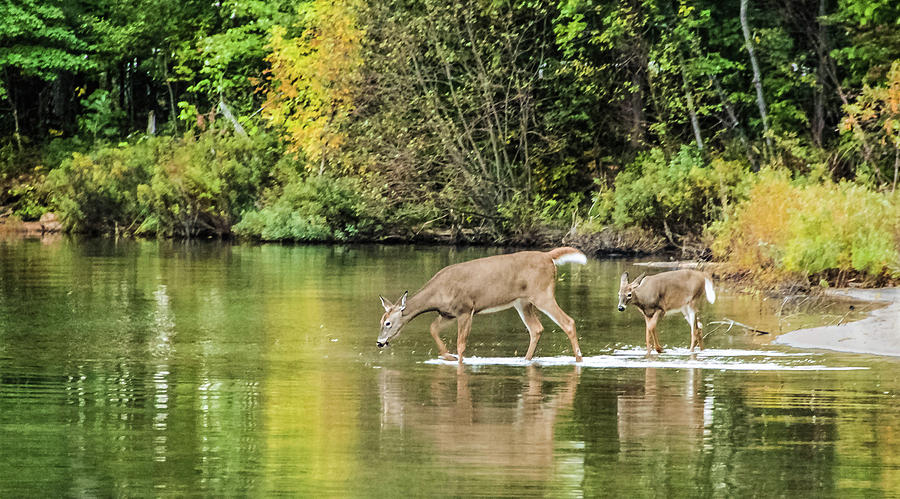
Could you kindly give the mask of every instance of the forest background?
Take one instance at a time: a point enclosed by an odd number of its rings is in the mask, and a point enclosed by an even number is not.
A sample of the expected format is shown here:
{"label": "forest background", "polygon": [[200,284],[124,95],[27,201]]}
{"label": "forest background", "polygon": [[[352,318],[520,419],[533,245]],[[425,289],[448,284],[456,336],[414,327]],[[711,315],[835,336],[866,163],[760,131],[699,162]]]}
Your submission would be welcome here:
{"label": "forest background", "polygon": [[267,241],[441,241],[525,245],[570,243],[594,252],[650,252],[675,248],[687,256],[720,259],[733,272],[756,278],[798,278],[810,284],[884,283],[900,278],[900,195],[896,191],[900,166],[900,4],[893,0],[564,1],[312,0],[4,0],[0,5],[0,200],[7,227],[54,212],[72,232],[188,238],[236,236]]}

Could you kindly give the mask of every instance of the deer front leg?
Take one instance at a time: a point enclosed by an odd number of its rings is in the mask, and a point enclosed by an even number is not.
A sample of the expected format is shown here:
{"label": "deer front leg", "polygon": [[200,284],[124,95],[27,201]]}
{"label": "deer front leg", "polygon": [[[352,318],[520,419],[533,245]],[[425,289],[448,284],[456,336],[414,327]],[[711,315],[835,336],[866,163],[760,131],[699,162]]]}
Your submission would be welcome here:
{"label": "deer front leg", "polygon": [[471,328],[472,318],[474,314],[474,310],[467,313],[461,314],[458,318],[458,329],[457,350],[458,360],[460,367],[463,363],[463,357],[466,346],[467,337]]}
{"label": "deer front leg", "polygon": [[657,310],[650,316],[645,315],[647,355],[651,355],[653,348],[659,353],[664,352],[659,342],[659,341],[656,329],[659,320],[663,314],[661,310]]}
{"label": "deer front leg", "polygon": [[458,360],[456,356],[450,354],[445,344],[441,339],[439,335],[442,330],[452,321],[452,317],[446,317],[439,314],[431,324],[430,329],[431,334],[436,343],[439,350],[439,355],[442,359],[451,361]]}
{"label": "deer front leg", "polygon": [[645,339],[647,354],[648,358],[652,352],[652,335],[651,318],[646,316],[645,317]]}

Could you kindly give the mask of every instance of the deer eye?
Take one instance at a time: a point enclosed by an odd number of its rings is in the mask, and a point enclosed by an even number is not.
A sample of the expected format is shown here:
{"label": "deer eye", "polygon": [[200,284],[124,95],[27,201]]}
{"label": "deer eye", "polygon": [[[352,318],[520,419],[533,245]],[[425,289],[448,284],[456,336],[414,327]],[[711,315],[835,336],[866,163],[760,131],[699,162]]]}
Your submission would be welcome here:
{"label": "deer eye", "polygon": [[630,292],[626,294],[627,299],[628,298],[631,298],[632,297],[632,293]]}
{"label": "deer eye", "polygon": [[391,327],[391,323],[390,321],[386,321],[384,324],[385,327],[387,328]]}

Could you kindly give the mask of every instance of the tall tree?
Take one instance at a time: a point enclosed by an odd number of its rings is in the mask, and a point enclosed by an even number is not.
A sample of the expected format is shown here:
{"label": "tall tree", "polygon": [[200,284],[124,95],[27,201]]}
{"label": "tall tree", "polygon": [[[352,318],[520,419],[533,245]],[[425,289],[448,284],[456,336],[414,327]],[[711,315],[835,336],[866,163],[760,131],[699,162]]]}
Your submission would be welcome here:
{"label": "tall tree", "polygon": [[23,0],[16,2],[6,0],[0,4],[0,97],[8,102],[13,119],[14,136],[21,150],[22,144],[20,117],[21,103],[17,92],[28,87],[22,80],[52,82],[65,72],[75,72],[92,67],[91,62],[86,58],[87,44],[77,37],[70,24],[59,0],[40,1],[34,0]]}
{"label": "tall tree", "polygon": [[753,73],[753,82],[756,92],[756,100],[761,119],[766,143],[771,154],[773,144],[769,129],[769,123],[766,103],[763,91],[761,71],[757,60],[747,14],[749,0],[740,0],[740,20],[746,49],[749,55],[750,60]]}
{"label": "tall tree", "polygon": [[329,0],[315,0],[300,7],[303,30],[299,37],[290,37],[285,27],[275,26],[272,31],[271,52],[267,59],[270,65],[269,83],[266,93],[265,113],[275,123],[283,127],[285,138],[295,152],[303,152],[310,165],[314,165],[323,173],[331,155],[344,141],[344,127],[354,108],[356,93],[359,86],[360,45],[364,32],[360,29],[357,19],[359,5],[355,2],[333,2]]}

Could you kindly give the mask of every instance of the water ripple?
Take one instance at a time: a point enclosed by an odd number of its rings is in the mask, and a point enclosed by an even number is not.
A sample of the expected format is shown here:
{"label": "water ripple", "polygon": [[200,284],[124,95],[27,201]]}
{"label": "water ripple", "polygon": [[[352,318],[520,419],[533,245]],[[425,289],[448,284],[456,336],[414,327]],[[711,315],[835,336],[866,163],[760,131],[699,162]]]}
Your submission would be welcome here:
{"label": "water ripple", "polygon": [[[693,369],[756,371],[841,371],[870,369],[866,367],[846,366],[827,366],[814,361],[820,354],[804,352],[793,352],[729,349],[709,349],[692,353],[686,348],[671,349],[660,355],[647,356],[643,348],[615,349],[609,354],[584,357],[581,366],[588,368],[648,368]],[[574,357],[570,356],[536,357],[529,362],[522,357],[475,357],[464,357],[464,364],[474,366],[525,366],[529,365],[546,366],[575,365]],[[430,359],[425,364],[435,364],[456,365],[456,361],[449,361],[441,359]]]}

